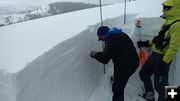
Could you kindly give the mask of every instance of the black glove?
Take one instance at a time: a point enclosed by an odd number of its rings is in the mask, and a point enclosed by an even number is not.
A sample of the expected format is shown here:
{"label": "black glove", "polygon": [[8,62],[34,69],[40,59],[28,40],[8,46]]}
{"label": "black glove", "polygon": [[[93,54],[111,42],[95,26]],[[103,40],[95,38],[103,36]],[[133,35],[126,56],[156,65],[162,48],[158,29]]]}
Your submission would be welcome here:
{"label": "black glove", "polygon": [[154,43],[156,48],[159,49],[160,49],[163,44],[163,40],[161,39],[164,39],[159,36],[155,36],[152,41],[152,43]]}
{"label": "black glove", "polygon": [[90,53],[90,57],[94,58],[95,56],[98,52],[92,51]]}
{"label": "black glove", "polygon": [[149,40],[145,41],[137,41],[138,48],[145,47],[150,47]]}

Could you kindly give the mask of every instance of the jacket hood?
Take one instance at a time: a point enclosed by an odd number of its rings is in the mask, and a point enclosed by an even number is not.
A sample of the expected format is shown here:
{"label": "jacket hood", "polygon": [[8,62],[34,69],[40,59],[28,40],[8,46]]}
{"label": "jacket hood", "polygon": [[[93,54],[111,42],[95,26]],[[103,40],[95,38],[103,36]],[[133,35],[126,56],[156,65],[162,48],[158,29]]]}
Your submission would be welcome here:
{"label": "jacket hood", "polygon": [[113,35],[117,35],[121,34],[122,30],[123,29],[119,29],[115,27],[114,27],[108,31],[105,36],[106,38],[112,36]]}
{"label": "jacket hood", "polygon": [[162,5],[169,6],[175,6],[175,0],[165,0],[162,4]]}
{"label": "jacket hood", "polygon": [[166,18],[164,19],[171,20],[175,20],[180,19],[180,0],[165,0],[162,4],[162,5],[167,6],[172,6],[170,10],[166,11],[164,11],[163,16]]}

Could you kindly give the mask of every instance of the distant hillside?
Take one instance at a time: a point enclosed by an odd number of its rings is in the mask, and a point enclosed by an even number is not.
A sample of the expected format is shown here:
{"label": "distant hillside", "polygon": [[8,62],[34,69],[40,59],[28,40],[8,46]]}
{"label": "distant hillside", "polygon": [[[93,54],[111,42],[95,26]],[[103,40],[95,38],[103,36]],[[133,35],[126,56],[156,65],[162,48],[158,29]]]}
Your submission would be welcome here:
{"label": "distant hillside", "polygon": [[77,2],[56,2],[54,3],[49,4],[49,11],[48,9],[49,14],[54,15],[64,13],[75,11],[85,9],[100,6],[96,4],[89,4]]}
{"label": "distant hillside", "polygon": [[22,22],[29,20],[31,20],[44,17],[51,16],[64,13],[80,10],[84,9],[91,8],[99,6],[100,5],[95,4],[91,4],[76,2],[54,2],[56,3],[51,3],[47,6],[49,7],[38,7],[34,9],[36,10],[30,11],[32,10],[27,10],[27,11],[23,13],[25,14],[20,13],[22,14],[7,15],[2,17],[0,17],[0,27],[3,26],[17,23]]}

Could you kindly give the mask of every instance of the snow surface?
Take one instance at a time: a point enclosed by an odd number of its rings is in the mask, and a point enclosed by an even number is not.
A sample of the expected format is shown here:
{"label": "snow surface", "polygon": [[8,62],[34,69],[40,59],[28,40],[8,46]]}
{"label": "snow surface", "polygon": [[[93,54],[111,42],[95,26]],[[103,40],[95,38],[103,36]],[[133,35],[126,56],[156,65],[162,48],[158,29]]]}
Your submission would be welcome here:
{"label": "snow surface", "polygon": [[0,69],[0,101],[15,101],[16,99],[16,88],[14,75],[8,73],[7,71]]}
{"label": "snow surface", "polygon": [[[106,74],[103,73],[103,65],[89,57],[89,52],[92,50],[96,51],[101,50],[101,42],[97,42],[96,31],[99,25],[100,26],[99,20],[98,8],[92,8],[94,9],[83,10],[51,17],[21,23],[0,28],[0,48],[0,66],[6,68],[11,66],[6,65],[12,63],[12,67],[8,70],[15,68],[17,69],[12,71],[16,72],[16,84],[12,83],[15,87],[10,88],[13,92],[15,88],[16,93],[11,95],[17,98],[9,101],[111,101],[112,92],[111,91],[111,83],[108,81],[113,72],[112,62],[106,65]],[[159,17],[161,14],[161,2],[156,0],[147,1],[145,0],[139,0],[139,1],[128,3],[128,9],[127,24],[123,25],[122,4],[119,4],[103,7],[104,25],[120,27],[131,37],[134,43],[139,39],[137,31],[134,25],[135,18],[141,18],[143,23],[142,32],[142,40],[151,39],[158,31],[162,22],[162,21]],[[139,70],[136,71],[136,72],[129,80],[125,90],[125,101],[144,101],[137,96],[138,92],[142,92],[142,83],[139,78],[138,74]],[[180,85],[178,62],[180,58],[180,51],[174,59],[176,60],[171,64],[170,79],[170,85]],[[27,66],[23,70],[19,71],[26,62]],[[150,9],[148,7],[150,4],[156,6]],[[8,95],[4,92],[3,98]],[[139,5],[143,5],[143,9],[141,9]],[[113,11],[117,9],[117,13]],[[10,55],[14,55],[11,58]]]}
{"label": "snow surface", "polygon": [[[0,28],[0,62],[0,67],[8,70],[11,72],[16,72],[20,70],[26,66],[26,64],[27,64],[33,60],[38,56],[42,55],[45,51],[47,51],[52,48],[59,43],[67,39],[88,28],[88,26],[93,25],[99,22],[100,21],[99,8],[91,8],[93,9],[82,10],[73,12],[45,18],[40,19],[42,20],[37,19],[32,21],[29,21],[3,27]],[[162,2],[153,0],[152,2],[146,2],[146,0],[138,0],[140,1],[129,2],[127,5],[127,13],[130,14],[139,14],[138,16],[144,15],[149,16],[160,16],[161,14],[161,3]],[[121,4],[117,4],[103,7],[103,19],[114,18],[123,15],[124,4],[119,3]],[[148,7],[150,4],[154,5],[153,9]],[[122,19],[117,22],[120,22],[123,20],[123,17]],[[151,4],[155,1],[157,3],[153,4]]]}

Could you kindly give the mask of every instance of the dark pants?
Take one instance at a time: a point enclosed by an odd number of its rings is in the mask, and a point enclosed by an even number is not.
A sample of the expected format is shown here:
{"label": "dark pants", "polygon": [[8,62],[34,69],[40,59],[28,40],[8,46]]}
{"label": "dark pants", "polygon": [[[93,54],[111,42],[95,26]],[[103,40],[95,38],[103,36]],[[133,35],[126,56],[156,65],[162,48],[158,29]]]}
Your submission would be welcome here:
{"label": "dark pants", "polygon": [[130,78],[131,75],[135,72],[138,67],[139,63],[135,63],[137,64],[129,66],[126,65],[122,66],[122,65],[116,68],[116,67],[115,65],[114,72],[114,81],[112,87],[113,94],[112,101],[124,101],[124,90],[129,78]]}
{"label": "dark pants", "polygon": [[154,92],[152,83],[151,78],[151,77],[154,73],[154,87],[157,92],[158,92],[159,98],[158,96],[158,101],[165,101],[165,86],[169,85],[168,84],[168,70],[164,68],[163,67],[163,55],[156,53],[152,52],[154,53],[151,53],[144,65],[142,67],[142,69],[141,69],[139,74],[142,81],[143,81],[146,93],[147,92],[152,91]]}

